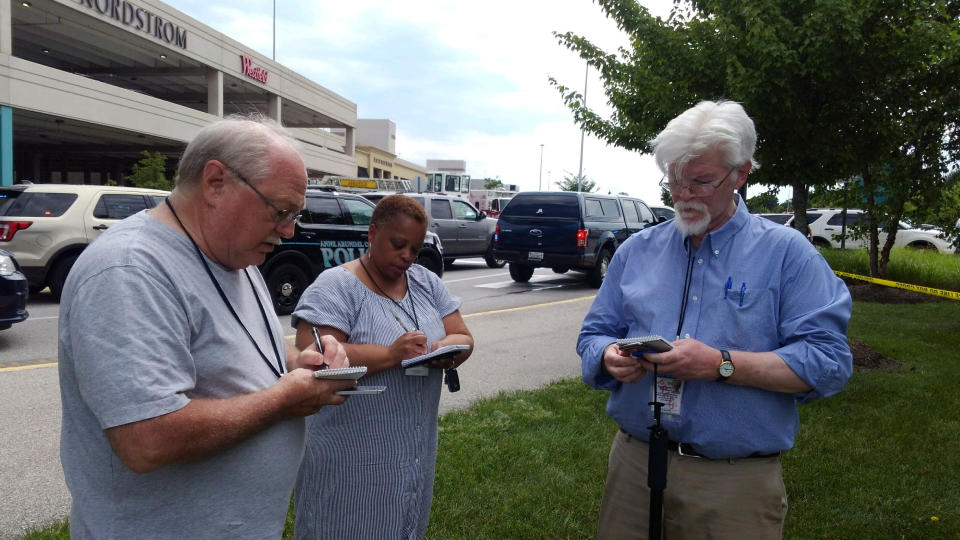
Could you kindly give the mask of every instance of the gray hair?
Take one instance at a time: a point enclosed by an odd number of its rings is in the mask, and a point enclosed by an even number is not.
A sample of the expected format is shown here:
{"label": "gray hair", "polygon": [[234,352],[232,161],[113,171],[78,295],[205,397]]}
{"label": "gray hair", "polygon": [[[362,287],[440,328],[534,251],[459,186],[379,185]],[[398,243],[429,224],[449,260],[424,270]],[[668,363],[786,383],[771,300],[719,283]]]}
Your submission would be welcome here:
{"label": "gray hair", "polygon": [[756,132],[753,122],[738,102],[722,101],[703,101],[685,111],[668,123],[664,130],[651,141],[655,159],[659,168],[666,174],[670,165],[678,165],[681,171],[688,162],[713,149],[721,150],[729,167],[741,166],[750,160],[755,170],[760,165],[752,158],[756,147]]}
{"label": "gray hair", "polygon": [[275,121],[259,114],[251,115],[232,115],[209,125],[200,130],[187,146],[179,163],[176,179],[176,186],[189,189],[198,185],[202,177],[204,166],[211,160],[217,160],[234,169],[252,182],[270,177],[270,163],[268,157],[271,148],[288,145],[299,152],[300,144],[290,133]]}

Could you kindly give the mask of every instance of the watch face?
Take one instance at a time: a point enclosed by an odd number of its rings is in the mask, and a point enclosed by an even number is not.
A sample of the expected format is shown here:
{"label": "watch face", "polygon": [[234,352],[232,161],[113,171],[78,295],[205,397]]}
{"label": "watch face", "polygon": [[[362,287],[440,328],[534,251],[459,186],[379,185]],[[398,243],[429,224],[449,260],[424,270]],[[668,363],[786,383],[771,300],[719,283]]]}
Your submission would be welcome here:
{"label": "watch face", "polygon": [[728,361],[723,361],[718,368],[719,374],[723,377],[730,377],[734,372],[734,367],[733,363]]}

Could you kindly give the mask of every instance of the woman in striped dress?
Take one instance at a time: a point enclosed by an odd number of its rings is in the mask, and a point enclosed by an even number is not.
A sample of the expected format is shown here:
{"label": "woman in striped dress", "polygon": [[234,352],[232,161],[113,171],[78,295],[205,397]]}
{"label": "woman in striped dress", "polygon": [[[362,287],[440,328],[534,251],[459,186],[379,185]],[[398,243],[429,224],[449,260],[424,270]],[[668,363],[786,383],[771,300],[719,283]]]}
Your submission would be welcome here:
{"label": "woman in striped dress", "polygon": [[[437,444],[437,416],[444,369],[455,368],[469,357],[474,341],[460,314],[460,299],[451,295],[441,280],[426,268],[413,264],[424,240],[428,219],[422,207],[410,197],[395,195],[383,198],[374,210],[369,229],[369,250],[357,260],[323,271],[304,293],[292,317],[298,347],[313,343],[311,329],[337,337],[346,349],[351,365],[367,365],[368,371],[360,384],[387,386],[383,394],[352,397],[342,406],[325,408],[307,419],[306,451],[295,491],[296,538],[424,538],[429,519]],[[452,359],[439,360],[425,368],[402,369],[400,362],[444,345],[465,344],[472,347]]]}

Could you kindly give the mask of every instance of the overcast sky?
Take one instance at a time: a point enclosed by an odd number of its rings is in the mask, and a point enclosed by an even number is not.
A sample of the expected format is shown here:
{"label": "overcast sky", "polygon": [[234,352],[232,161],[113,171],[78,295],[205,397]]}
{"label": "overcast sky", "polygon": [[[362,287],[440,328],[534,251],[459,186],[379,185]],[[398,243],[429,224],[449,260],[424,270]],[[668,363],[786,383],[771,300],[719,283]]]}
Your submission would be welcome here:
{"label": "overcast sky", "polygon": [[[375,0],[318,1],[312,0],[276,0],[276,61],[357,104],[359,118],[387,118],[396,123],[398,157],[424,166],[427,159],[464,159],[472,177],[498,177],[507,184],[518,184],[521,190],[556,189],[553,182],[578,173],[581,134],[548,77],[583,92],[586,64],[557,42],[551,32],[575,31],[612,53],[627,39],[591,0],[511,0],[463,1],[415,0],[401,3]],[[168,4],[266,56],[273,57],[273,0],[165,0]],[[659,205],[658,170],[651,157],[609,146],[588,134],[583,149],[583,175],[597,182],[601,192],[625,192]],[[587,104],[605,115],[609,112],[596,70],[591,70],[587,84]],[[641,0],[653,14],[665,17],[669,12],[671,0]]]}

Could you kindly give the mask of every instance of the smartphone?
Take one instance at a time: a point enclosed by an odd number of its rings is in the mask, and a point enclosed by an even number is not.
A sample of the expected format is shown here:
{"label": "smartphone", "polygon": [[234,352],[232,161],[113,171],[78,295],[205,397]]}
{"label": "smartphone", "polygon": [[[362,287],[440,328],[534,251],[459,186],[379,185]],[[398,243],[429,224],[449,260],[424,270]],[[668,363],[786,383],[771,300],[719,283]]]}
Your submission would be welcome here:
{"label": "smartphone", "polygon": [[649,352],[660,353],[668,351],[672,349],[672,345],[659,335],[650,335],[639,337],[618,339],[617,344],[621,351],[630,352],[638,352],[645,353]]}
{"label": "smartphone", "polygon": [[369,395],[382,393],[386,388],[386,386],[358,386],[353,388],[334,392],[338,395]]}

